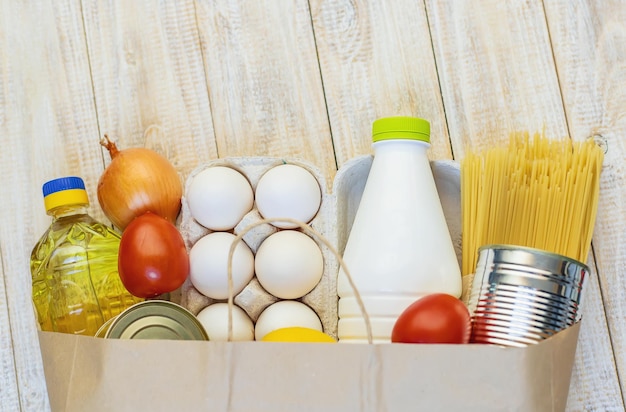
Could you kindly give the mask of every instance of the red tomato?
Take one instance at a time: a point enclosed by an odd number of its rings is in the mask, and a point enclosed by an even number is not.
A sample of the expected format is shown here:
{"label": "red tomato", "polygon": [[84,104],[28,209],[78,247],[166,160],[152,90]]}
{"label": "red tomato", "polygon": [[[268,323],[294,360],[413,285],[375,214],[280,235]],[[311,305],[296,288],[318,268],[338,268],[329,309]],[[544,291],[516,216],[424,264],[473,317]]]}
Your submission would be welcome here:
{"label": "red tomato", "polygon": [[413,343],[468,343],[470,336],[471,328],[470,315],[468,309],[462,301],[448,294],[438,293],[427,295],[410,305],[398,318],[393,328],[391,338],[392,342]]}
{"label": "red tomato", "polygon": [[189,274],[189,259],[182,236],[175,226],[165,219],[153,213],[148,212],[133,219],[123,232],[121,238],[118,260],[118,271],[123,284],[130,293],[138,297],[148,298],[172,291],[181,286]]}

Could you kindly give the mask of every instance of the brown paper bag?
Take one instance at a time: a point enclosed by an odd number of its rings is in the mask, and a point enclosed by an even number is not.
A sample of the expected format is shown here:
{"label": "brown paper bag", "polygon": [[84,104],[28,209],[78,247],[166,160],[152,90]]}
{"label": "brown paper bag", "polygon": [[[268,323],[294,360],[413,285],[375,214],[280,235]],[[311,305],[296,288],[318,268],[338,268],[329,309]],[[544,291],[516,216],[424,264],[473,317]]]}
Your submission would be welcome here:
{"label": "brown paper bag", "polygon": [[[326,344],[308,344],[253,342],[215,342],[112,340],[40,332],[40,341],[51,406],[54,411],[402,411],[561,411],[565,409],[579,328],[577,324],[539,344],[525,348],[505,348],[484,345]],[[331,194],[326,196],[320,213],[310,225],[326,234],[339,250],[343,249],[372,159],[365,156],[353,160],[339,171]],[[433,171],[452,238],[460,261],[461,223],[458,166],[448,162],[433,162]],[[336,284],[337,262],[328,254],[323,282],[304,300],[320,314],[326,332],[333,334],[336,329]],[[273,164],[274,158],[220,160],[257,175]],[[182,235],[190,242],[204,234],[183,211]],[[208,302],[188,293],[182,301],[195,312]],[[255,313],[255,304],[245,301],[244,309]]]}
{"label": "brown paper bag", "polygon": [[539,344],[523,348],[507,348],[485,345],[430,345],[384,344],[373,345],[276,343],[264,342],[221,342],[110,340],[45,332],[39,335],[52,411],[297,411],[533,411],[561,411],[565,409],[579,328],[577,324]]}

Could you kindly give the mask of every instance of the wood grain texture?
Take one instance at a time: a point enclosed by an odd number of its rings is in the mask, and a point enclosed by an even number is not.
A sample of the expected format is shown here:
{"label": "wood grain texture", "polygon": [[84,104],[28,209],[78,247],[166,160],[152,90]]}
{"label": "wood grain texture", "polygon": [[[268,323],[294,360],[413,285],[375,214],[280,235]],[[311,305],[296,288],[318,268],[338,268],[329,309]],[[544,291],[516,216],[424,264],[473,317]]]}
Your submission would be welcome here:
{"label": "wood grain texture", "polygon": [[[190,0],[172,2],[130,1],[121,0],[108,2],[93,0],[84,0],[83,9],[100,134],[106,133],[118,141],[120,149],[132,147],[148,147],[162,154],[172,162],[184,179],[199,162],[217,157],[210,107],[199,44],[194,3]],[[104,160],[110,160],[107,153]]]}
{"label": "wood grain texture", "polygon": [[307,0],[280,2],[268,0],[251,2],[228,0],[197,0],[198,21],[218,149],[219,157],[244,156],[292,157],[307,161],[321,170],[327,178],[327,187],[331,187],[331,183],[336,171],[327,115]]}
{"label": "wood grain texture", "polygon": [[372,153],[371,144],[372,122],[381,117],[402,115],[422,117],[430,121],[432,146],[429,153],[430,159],[451,159],[452,157],[427,20],[423,4],[417,1],[368,2],[312,0],[311,5],[311,14],[313,21],[337,163],[341,165],[355,156]]}
{"label": "wood grain texture", "polygon": [[[467,146],[479,149],[507,141],[510,132],[518,130],[539,131],[544,130],[548,137],[559,138],[569,135],[550,43],[550,38],[541,1],[518,2],[514,1],[462,2],[449,3],[433,1],[426,2],[450,135],[455,155],[462,154]],[[585,405],[594,408],[598,405],[620,408],[622,404],[614,395],[618,378],[615,368],[604,310],[604,304],[597,281],[594,277],[585,291],[585,317],[579,343],[568,403],[568,410],[578,410]]]}
{"label": "wood grain texture", "polygon": [[442,94],[455,158],[461,159],[468,144],[481,149],[507,140],[510,131],[526,130],[533,132],[545,130],[547,137],[566,137],[567,133],[565,118],[544,15],[541,1],[463,1],[445,2],[433,0],[425,0],[430,24]]}
{"label": "wood grain texture", "polygon": [[[43,206],[41,185],[49,179],[65,175],[78,175],[84,178],[91,199],[95,198],[96,179],[103,169],[102,155],[97,143],[97,126],[79,0],[28,2],[1,1],[2,18],[0,42],[2,53],[0,68],[2,83],[0,90],[0,133],[5,150],[0,150],[0,175],[4,177],[2,213],[0,217],[0,242],[2,246],[3,278],[10,323],[3,325],[3,333],[10,333],[14,350],[16,375],[19,390],[8,396],[0,398],[3,408],[15,396],[19,396],[19,404],[9,404],[5,410],[43,411],[49,408],[31,298],[29,259],[32,248],[50,222]],[[11,331],[4,332],[7,325]]]}
{"label": "wood grain texture", "polygon": [[19,409],[19,391],[17,379],[17,374],[14,357],[14,350],[11,333],[8,302],[5,283],[6,277],[4,270],[2,244],[0,240],[0,370],[2,373],[0,376],[0,411],[10,411]]}
{"label": "wood grain texture", "polygon": [[[0,412],[18,410],[20,406],[18,379],[14,356],[16,356],[12,336],[10,317],[9,298],[7,294],[8,268],[5,272],[5,255],[3,243],[10,240],[0,236],[0,363],[0,369],[3,373],[0,377]],[[9,57],[6,52],[10,50],[7,44],[18,36],[12,25],[8,24],[13,12],[13,5],[4,0],[0,4],[0,51],[2,51],[2,60],[0,60],[0,132],[3,136],[8,128],[8,118],[11,114],[6,107],[10,101],[18,97],[14,90],[12,93],[10,85],[13,81],[13,74],[16,69],[15,65],[11,65],[7,61]],[[11,206],[7,198],[3,196],[0,205],[4,211]],[[0,223],[4,223],[4,219],[9,218],[3,215]],[[5,171],[3,167],[2,171],[4,176]]]}
{"label": "wood grain texture", "polygon": [[371,152],[371,122],[378,117],[402,114],[430,119],[433,143],[431,158],[462,158],[467,145],[482,148],[506,140],[511,130],[545,131],[550,138],[568,135],[577,140],[600,134],[608,142],[593,253],[588,262],[593,270],[586,286],[584,314],[567,411],[625,411],[626,375],[625,283],[626,245],[626,143],[626,83],[626,5],[623,1],[563,0],[408,1],[293,0],[289,1],[198,0],[164,1],[84,0],[0,1],[0,163],[0,174],[4,179],[0,223],[0,411],[44,411],[49,409],[30,295],[29,252],[50,221],[43,208],[41,185],[51,178],[72,174],[84,177],[92,204],[89,212],[99,220],[106,220],[96,202],[96,182],[110,159],[97,142],[107,132],[123,147],[149,146],[171,159],[183,178],[200,163],[219,157],[248,156],[296,157],[317,166],[326,175],[329,190],[337,168],[353,157]]}
{"label": "wood grain texture", "polygon": [[[546,11],[570,132],[577,141],[597,134],[606,140],[607,148],[602,175],[598,215],[593,239],[594,251],[615,360],[621,381],[621,392],[611,378],[608,371],[596,368],[598,381],[581,405],[586,410],[624,410],[624,403],[617,400],[625,399],[626,385],[626,332],[624,326],[624,316],[626,312],[624,270],[626,266],[626,254],[624,248],[626,241],[626,171],[625,167],[626,149],[624,138],[626,134],[626,119],[624,115],[626,104],[626,89],[623,84],[626,73],[626,9],[623,2],[614,1],[596,2],[589,0],[545,2]],[[591,357],[592,351],[600,350],[592,341],[587,352]]]}
{"label": "wood grain texture", "polygon": [[[585,300],[582,310],[583,316],[575,361],[570,384],[570,391],[567,404],[567,411],[619,411],[624,409],[621,397],[617,371],[614,360],[613,351],[598,278],[597,270],[592,270],[585,286]],[[590,259],[588,264],[595,269],[594,260]]]}

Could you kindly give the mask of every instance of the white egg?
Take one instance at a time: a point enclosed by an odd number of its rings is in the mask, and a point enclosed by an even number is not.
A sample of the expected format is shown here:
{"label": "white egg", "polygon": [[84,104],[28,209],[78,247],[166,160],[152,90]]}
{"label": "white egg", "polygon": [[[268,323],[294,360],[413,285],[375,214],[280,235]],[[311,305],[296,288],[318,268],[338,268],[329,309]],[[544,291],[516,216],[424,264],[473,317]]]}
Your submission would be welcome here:
{"label": "white egg", "polygon": [[308,306],[300,302],[291,300],[280,301],[269,306],[262,312],[257,320],[255,327],[255,339],[259,342],[266,334],[278,329],[288,327],[304,327],[314,329],[323,332],[322,324],[317,314]]}
{"label": "white egg", "polygon": [[193,177],[186,196],[192,217],[200,224],[212,230],[220,231],[233,229],[246,213],[252,209],[254,201],[254,195],[252,187],[244,175],[232,168],[223,166],[213,166],[205,169]]}
{"label": "white egg", "polygon": [[[213,232],[201,238],[194,244],[189,253],[190,267],[190,272],[189,276],[192,284],[199,292],[210,298],[217,299],[228,299],[228,259],[230,248],[237,236],[226,232]],[[240,241],[235,248],[232,261],[232,268],[233,290],[234,296],[241,292],[254,276],[254,255],[245,242]]]}
{"label": "white egg", "polygon": [[[197,318],[203,326],[207,333],[211,341],[228,341],[228,303],[215,303],[204,308],[198,313]],[[245,311],[238,306],[233,305],[232,310],[232,341],[250,341],[254,340],[254,324]]]}
{"label": "white egg", "polygon": [[[284,164],[272,168],[261,176],[256,188],[255,195],[257,208],[262,216],[268,219],[285,217],[295,219],[307,223],[313,219],[320,207],[322,195],[318,181],[309,171],[299,166],[288,164]],[[298,226],[288,222],[278,222],[271,223],[279,228],[294,228]]]}
{"label": "white egg", "polygon": [[299,298],[310,292],[319,282],[323,274],[323,265],[324,261],[322,252],[313,239],[301,232],[293,230],[282,230],[267,237],[260,246],[255,257],[255,273],[260,283],[267,292],[281,299],[294,299]]}

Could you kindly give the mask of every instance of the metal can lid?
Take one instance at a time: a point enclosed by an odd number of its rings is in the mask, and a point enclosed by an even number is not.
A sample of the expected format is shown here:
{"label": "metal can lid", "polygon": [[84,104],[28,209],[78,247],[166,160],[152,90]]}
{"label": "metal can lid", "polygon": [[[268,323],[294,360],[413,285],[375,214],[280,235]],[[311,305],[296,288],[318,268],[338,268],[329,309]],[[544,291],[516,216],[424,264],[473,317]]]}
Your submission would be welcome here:
{"label": "metal can lid", "polygon": [[161,300],[148,300],[133,305],[118,315],[112,323],[106,333],[104,338],[123,339],[200,340],[210,340],[202,325],[193,314],[181,306],[172,302]]}

